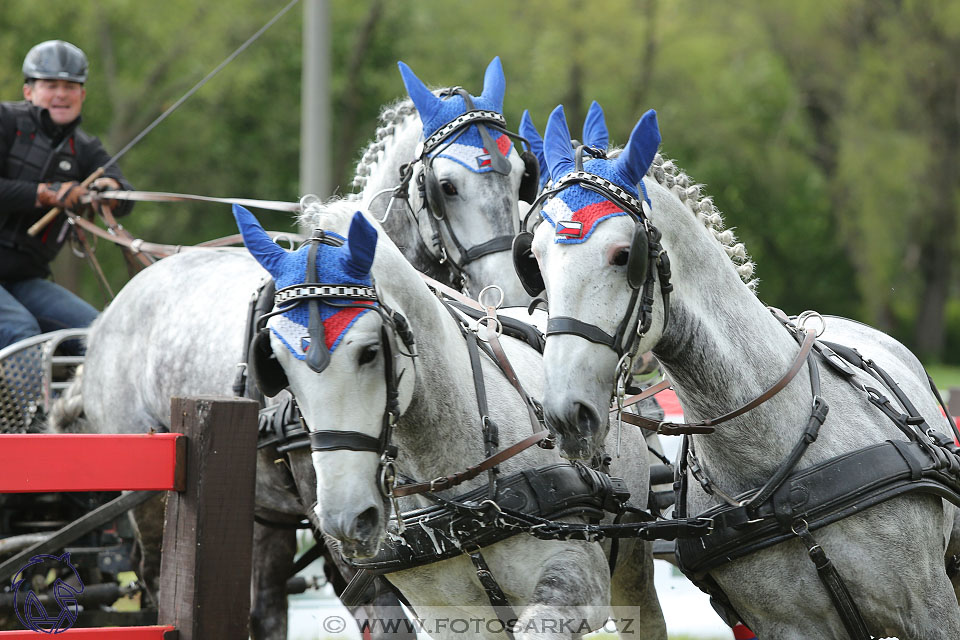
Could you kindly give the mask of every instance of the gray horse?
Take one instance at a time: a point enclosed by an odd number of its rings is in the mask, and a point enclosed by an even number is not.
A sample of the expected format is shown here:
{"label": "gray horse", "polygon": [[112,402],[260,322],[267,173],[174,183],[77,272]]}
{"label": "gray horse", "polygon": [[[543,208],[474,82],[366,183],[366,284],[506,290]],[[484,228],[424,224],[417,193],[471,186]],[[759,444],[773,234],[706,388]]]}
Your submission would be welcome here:
{"label": "gray horse", "polygon": [[[652,349],[674,384],[686,418],[692,422],[715,418],[757,397],[790,368],[799,351],[798,342],[752,292],[752,266],[730,232],[718,228],[720,216],[708,198],[669,162],[655,156],[659,140],[655,116],[650,111],[638,124],[622,154],[616,160],[584,158],[583,170],[633,197],[642,224],[625,214],[624,198],[600,194],[575,183],[546,204],[532,245],[549,293],[551,321],[561,330],[547,337],[545,410],[569,456],[590,455],[607,431],[606,408],[624,364],[620,355],[632,340],[632,351]],[[943,563],[957,551],[954,505],[930,494],[914,493],[888,501],[817,530],[816,539],[837,567],[873,636],[916,640],[960,638],[960,607]],[[799,538],[790,539],[709,571],[744,621],[764,639],[837,638],[849,637]],[[720,495],[737,496],[762,486],[796,445],[811,417],[811,377],[805,367],[779,393],[751,410],[718,426],[715,433],[690,438],[702,470],[713,482],[709,495],[697,481],[690,481],[689,508],[693,515],[721,502]],[[801,469],[868,445],[905,438],[898,428],[869,401],[863,388],[877,385],[873,378],[856,370],[854,387],[831,367],[820,366],[822,397],[831,407],[818,437],[796,465]],[[891,374],[930,426],[947,429],[920,363],[908,350],[888,336],[853,321],[828,316],[822,338],[857,349]],[[561,107],[552,114],[545,138],[547,160],[555,180],[569,176],[577,168]],[[661,289],[666,274],[647,262],[651,245],[636,239],[652,225],[663,235],[660,242],[670,261],[673,288],[667,308]],[[629,306],[646,281],[647,268],[653,269],[652,304]],[[623,342],[583,339],[590,326]],[[586,218],[579,212],[592,205],[607,212],[605,219]],[[584,225],[576,234],[568,231],[578,221]]]}
{"label": "gray horse", "polygon": [[[484,459],[484,424],[498,424],[501,450],[531,435],[531,422],[526,401],[486,354],[480,356],[487,412],[484,416],[462,327],[386,236],[379,234],[348,202],[312,207],[326,234],[339,233],[344,246],[320,245],[315,258],[318,281],[349,287],[375,287],[378,313],[370,305],[343,307],[338,299],[308,312],[300,301],[280,302],[267,326],[274,365],[257,367],[271,387],[288,381],[312,436],[314,469],[317,475],[317,514],[324,532],[338,541],[347,557],[362,558],[375,554],[384,538],[391,505],[383,490],[384,451],[397,446],[396,471],[400,477],[425,480],[450,476]],[[613,581],[600,545],[581,541],[539,540],[523,533],[483,548],[483,557],[519,618],[517,637],[572,637],[570,629],[556,628],[557,621],[573,618],[596,630],[607,620],[610,601],[643,628],[646,638],[665,638],[665,626],[653,588],[651,544],[634,539],[624,540]],[[467,554],[458,552],[452,559],[388,574],[423,619],[456,612],[468,619],[491,619],[490,604]],[[250,213],[237,210],[238,220],[249,250],[290,295],[295,295],[310,266],[307,246],[292,254],[272,243]],[[649,471],[645,463],[645,443],[639,432],[630,431],[618,445],[623,457],[612,460],[612,474],[623,477],[635,501],[644,505],[649,487]],[[516,375],[529,393],[540,396],[544,374],[540,354],[524,343],[503,336],[501,342]],[[502,475],[561,461],[557,451],[533,446],[499,464]],[[205,272],[169,265],[170,288],[205,282]],[[452,489],[434,491],[445,499],[487,484],[486,474]],[[422,496],[400,499],[400,507],[406,510],[435,504]],[[434,637],[461,637],[432,626]],[[322,320],[323,332],[314,329],[314,314]],[[499,637],[480,628],[477,637]],[[317,354],[321,339],[329,352]],[[240,260],[227,271],[239,272]]]}

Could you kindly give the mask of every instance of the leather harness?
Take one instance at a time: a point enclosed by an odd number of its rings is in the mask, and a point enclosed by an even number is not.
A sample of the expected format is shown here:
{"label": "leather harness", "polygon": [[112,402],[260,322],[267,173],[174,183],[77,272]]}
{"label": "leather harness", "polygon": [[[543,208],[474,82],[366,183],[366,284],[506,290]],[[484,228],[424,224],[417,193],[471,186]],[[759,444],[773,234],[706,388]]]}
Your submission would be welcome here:
{"label": "leather harness", "polygon": [[[952,440],[930,427],[895,382],[876,363],[864,358],[854,349],[827,342],[811,341],[812,333],[804,333],[784,317],[777,318],[805,344],[812,342],[813,349],[805,356],[811,376],[811,388],[814,399],[811,416],[800,440],[763,487],[730,497],[712,482],[697,458],[691,438],[684,436],[676,487],[677,517],[686,518],[687,470],[705,491],[725,501],[696,516],[713,522],[708,535],[678,539],[676,552],[678,565],[686,576],[731,611],[733,606],[707,572],[736,559],[794,537],[800,538],[850,637],[855,640],[871,640],[865,620],[828,555],[811,532],[897,496],[913,492],[930,493],[960,506],[960,450]],[[827,413],[827,403],[821,398],[817,356],[853,385],[866,391],[869,400],[895,423],[908,440],[890,440],[838,456],[799,471],[794,469],[805,451],[816,440]],[[854,383],[855,368],[870,374],[897,399],[905,412],[899,411],[879,389]]]}

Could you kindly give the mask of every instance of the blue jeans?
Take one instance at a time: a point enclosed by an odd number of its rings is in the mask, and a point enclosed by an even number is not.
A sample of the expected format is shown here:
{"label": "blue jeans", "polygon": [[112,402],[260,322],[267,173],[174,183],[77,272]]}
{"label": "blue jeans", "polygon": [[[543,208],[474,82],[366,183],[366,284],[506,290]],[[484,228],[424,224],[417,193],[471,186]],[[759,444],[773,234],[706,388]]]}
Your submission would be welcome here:
{"label": "blue jeans", "polygon": [[0,349],[25,338],[60,329],[86,327],[96,318],[99,312],[92,306],[66,289],[48,280],[37,278],[8,282],[0,282]]}

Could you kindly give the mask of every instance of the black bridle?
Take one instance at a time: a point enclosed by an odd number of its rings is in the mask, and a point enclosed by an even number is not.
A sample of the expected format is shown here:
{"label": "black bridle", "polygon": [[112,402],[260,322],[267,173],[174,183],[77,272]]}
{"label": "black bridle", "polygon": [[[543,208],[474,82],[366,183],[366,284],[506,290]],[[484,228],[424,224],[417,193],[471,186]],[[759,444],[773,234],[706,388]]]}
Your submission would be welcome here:
{"label": "black bridle", "polygon": [[[396,480],[395,461],[398,449],[391,443],[393,430],[401,414],[399,399],[399,386],[402,374],[398,375],[394,362],[394,342],[398,337],[407,349],[399,354],[415,358],[415,342],[405,317],[387,306],[378,296],[375,286],[361,287],[351,284],[318,284],[316,272],[316,255],[320,244],[342,246],[343,240],[317,229],[308,241],[311,245],[308,255],[306,276],[303,284],[286,287],[276,292],[275,301],[277,308],[259,318],[258,325],[262,327],[270,317],[287,312],[300,304],[307,303],[309,310],[309,329],[310,344],[305,360],[310,369],[318,373],[326,369],[331,357],[326,345],[323,325],[320,315],[319,301],[336,308],[355,308],[374,311],[381,317],[380,344],[384,361],[384,373],[386,389],[386,401],[379,435],[375,437],[356,431],[328,430],[310,430],[301,414],[300,421],[309,435],[311,451],[318,452],[342,450],[377,453],[380,458],[378,469],[378,488],[385,499],[393,498],[392,491]],[[332,302],[336,300],[349,300],[345,302]]]}
{"label": "black bridle", "polygon": [[[612,336],[597,326],[569,316],[549,316],[546,336],[564,334],[573,335],[610,348],[619,356],[618,368],[622,376],[631,370],[641,338],[650,330],[654,301],[655,274],[659,276],[665,326],[669,317],[669,296],[672,289],[669,258],[661,243],[661,234],[649,219],[651,208],[642,184],[644,199],[639,200],[619,186],[599,176],[583,170],[583,153],[602,160],[607,157],[602,149],[580,145],[577,149],[575,170],[562,177],[538,197],[531,207],[531,213],[565,189],[576,185],[597,193],[622,209],[635,222],[627,264],[627,274],[631,295],[625,313]],[[632,330],[631,319],[637,314],[636,329]]]}
{"label": "black bridle", "polygon": [[[484,256],[511,250],[514,234],[497,236],[485,242],[468,247],[463,244],[455,232],[443,205],[441,186],[433,171],[433,159],[458,139],[472,126],[477,127],[485,148],[490,155],[493,172],[508,176],[512,169],[509,159],[500,152],[488,129],[492,129],[530,147],[529,140],[507,129],[505,117],[496,111],[476,109],[470,94],[461,87],[454,87],[440,94],[441,99],[458,95],[463,98],[467,111],[442,126],[417,147],[415,160],[401,167],[401,182],[392,192],[392,197],[382,224],[389,214],[394,199],[405,199],[409,208],[408,187],[414,175],[414,166],[419,162],[423,167],[415,178],[421,201],[421,211],[426,209],[432,232],[431,243],[424,243],[430,253],[438,258],[439,263],[448,265],[462,281],[466,266]],[[524,174],[521,180],[521,195],[532,201],[539,178],[539,163],[530,151],[524,151],[519,153],[524,164]],[[441,222],[457,253],[456,260],[452,259],[444,241]],[[415,213],[412,218],[417,222]]]}

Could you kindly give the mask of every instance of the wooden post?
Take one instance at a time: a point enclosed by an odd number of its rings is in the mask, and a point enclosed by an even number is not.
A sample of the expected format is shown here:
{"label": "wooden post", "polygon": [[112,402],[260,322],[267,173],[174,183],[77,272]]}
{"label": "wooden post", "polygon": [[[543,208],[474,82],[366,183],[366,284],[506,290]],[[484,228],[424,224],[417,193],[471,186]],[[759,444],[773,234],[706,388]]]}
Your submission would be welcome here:
{"label": "wooden post", "polygon": [[215,397],[173,398],[171,402],[171,430],[187,435],[186,487],[184,492],[168,494],[163,540],[160,582],[158,624],[173,625],[179,633],[179,640],[202,640],[212,638],[227,640],[247,640],[249,611],[258,405],[253,400]]}

